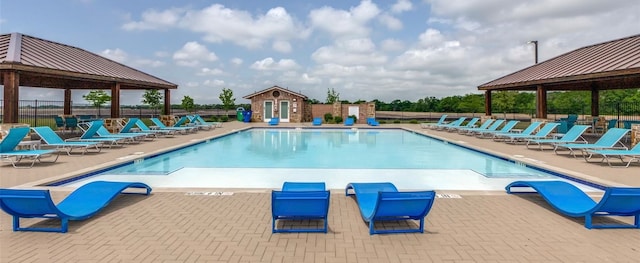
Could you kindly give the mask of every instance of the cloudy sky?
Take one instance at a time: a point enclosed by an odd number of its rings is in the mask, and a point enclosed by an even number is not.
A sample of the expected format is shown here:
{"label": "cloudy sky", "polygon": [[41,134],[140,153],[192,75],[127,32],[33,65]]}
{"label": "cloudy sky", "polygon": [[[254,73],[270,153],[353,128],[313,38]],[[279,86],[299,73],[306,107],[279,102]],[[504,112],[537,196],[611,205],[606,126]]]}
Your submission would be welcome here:
{"label": "cloudy sky", "polygon": [[[539,0],[535,1],[515,0],[326,0],[322,1],[272,0],[249,1],[245,0],[214,1],[198,0],[173,1],[169,0],[110,1],[88,0],[24,0],[16,1],[0,0],[0,33],[17,32],[78,47],[130,66],[179,85],[178,91],[172,91],[172,102],[179,104],[184,95],[192,96],[197,104],[221,103],[218,97],[222,88],[231,88],[238,103],[247,103],[243,96],[276,85],[300,92],[313,99],[325,101],[328,89],[333,89],[344,99],[352,101],[377,99],[388,102],[397,99],[413,101],[430,96],[440,97],[478,93],[476,86],[534,64],[534,46],[527,41],[539,40],[539,60],[543,61],[584,46],[640,34],[640,0]],[[64,99],[61,90],[22,88],[21,99]],[[139,104],[141,92],[124,91],[121,100],[123,104]],[[74,103],[84,103],[81,91],[73,93]]]}

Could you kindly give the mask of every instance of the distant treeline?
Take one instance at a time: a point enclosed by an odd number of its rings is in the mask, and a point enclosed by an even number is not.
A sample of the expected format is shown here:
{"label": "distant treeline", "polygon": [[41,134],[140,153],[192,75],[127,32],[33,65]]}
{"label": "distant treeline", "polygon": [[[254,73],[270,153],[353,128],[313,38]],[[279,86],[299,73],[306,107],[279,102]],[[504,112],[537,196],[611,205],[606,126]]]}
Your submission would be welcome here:
{"label": "distant treeline", "polygon": [[[464,112],[469,113],[484,112],[485,101],[484,94],[468,94],[461,96],[452,96],[440,98],[433,97],[421,98],[414,102],[407,100],[395,100],[388,103],[375,99],[376,110],[383,111],[428,112]],[[585,91],[560,91],[547,93],[547,108],[549,114],[589,114],[591,107],[591,92]],[[600,114],[611,114],[618,113],[636,115],[640,114],[640,88],[627,90],[614,90],[600,91]],[[492,113],[514,113],[535,114],[535,92],[501,91],[492,93]],[[365,101],[342,101],[342,103],[357,103]]]}

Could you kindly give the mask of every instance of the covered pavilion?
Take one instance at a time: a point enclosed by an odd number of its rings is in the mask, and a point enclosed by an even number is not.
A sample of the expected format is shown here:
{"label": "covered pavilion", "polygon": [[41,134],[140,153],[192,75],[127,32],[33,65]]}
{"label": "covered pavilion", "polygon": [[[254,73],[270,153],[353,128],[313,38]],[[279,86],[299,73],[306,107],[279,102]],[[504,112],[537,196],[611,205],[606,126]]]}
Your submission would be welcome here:
{"label": "covered pavilion", "polygon": [[166,114],[170,114],[170,89],[177,89],[177,85],[82,49],[67,45],[18,33],[0,34],[0,80],[4,87],[3,123],[18,123],[19,111],[19,86],[30,87],[64,89],[64,114],[71,114],[71,90],[111,90],[111,117],[117,119],[120,115],[120,90],[164,90],[164,110]]}
{"label": "covered pavilion", "polygon": [[478,86],[478,90],[485,90],[485,115],[491,115],[491,92],[496,91],[536,91],[536,118],[547,118],[547,91],[591,91],[591,116],[599,116],[599,91],[617,89],[640,89],[640,34],[628,37],[584,47],[558,56],[543,62],[499,78]]}

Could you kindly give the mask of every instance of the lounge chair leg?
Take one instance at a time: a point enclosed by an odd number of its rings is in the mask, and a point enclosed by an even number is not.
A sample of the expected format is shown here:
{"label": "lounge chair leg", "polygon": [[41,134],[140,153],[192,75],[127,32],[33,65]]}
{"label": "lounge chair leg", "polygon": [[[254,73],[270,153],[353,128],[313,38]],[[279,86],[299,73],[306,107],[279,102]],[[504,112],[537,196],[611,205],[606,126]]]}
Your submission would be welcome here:
{"label": "lounge chair leg", "polygon": [[13,229],[14,233],[16,230],[17,232],[20,227],[19,217],[17,216],[13,216]]}
{"label": "lounge chair leg", "polygon": [[60,232],[62,233],[66,233],[68,230],[68,218],[62,218],[61,221],[61,230]]}
{"label": "lounge chair leg", "polygon": [[423,218],[419,220],[419,229],[420,233],[424,233],[424,218]]}
{"label": "lounge chair leg", "polygon": [[635,217],[635,221],[634,223],[635,227],[640,229],[640,215],[636,215]]}
{"label": "lounge chair leg", "polygon": [[374,228],[375,228],[374,225],[374,220],[371,220],[369,223],[369,229],[370,235],[373,235],[375,231]]}
{"label": "lounge chair leg", "polygon": [[585,227],[588,229],[592,229],[592,216],[590,215],[586,215],[585,218]]}

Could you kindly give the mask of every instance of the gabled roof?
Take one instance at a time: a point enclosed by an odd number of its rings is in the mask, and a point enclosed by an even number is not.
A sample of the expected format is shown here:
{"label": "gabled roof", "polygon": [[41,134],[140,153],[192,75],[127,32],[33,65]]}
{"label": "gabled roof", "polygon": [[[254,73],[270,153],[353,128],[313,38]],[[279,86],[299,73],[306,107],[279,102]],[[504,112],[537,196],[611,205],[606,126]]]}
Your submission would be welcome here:
{"label": "gabled roof", "polygon": [[512,90],[527,90],[534,89],[538,85],[542,85],[551,90],[588,90],[595,86],[600,89],[640,88],[640,34],[620,39],[584,47],[561,55],[478,86],[479,90],[507,89]]}
{"label": "gabled roof", "polygon": [[[176,89],[177,85],[85,50],[75,47],[18,33],[0,34],[0,70],[18,70],[21,75],[25,74],[25,84],[21,79],[21,85],[37,87],[62,88],[58,86],[49,86],[58,83],[61,79],[66,80],[109,82],[119,82],[123,88],[147,88]],[[34,75],[41,79],[33,79]]]}
{"label": "gabled roof", "polygon": [[286,92],[302,98],[307,101],[308,97],[300,93],[295,92],[278,86],[277,85],[266,89],[252,93],[252,94],[244,96],[243,98],[248,99],[250,99],[254,97],[255,96],[265,93],[275,90],[278,90],[282,92]]}

